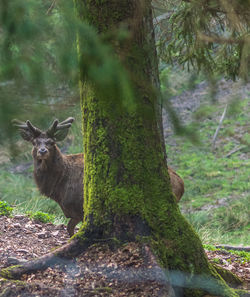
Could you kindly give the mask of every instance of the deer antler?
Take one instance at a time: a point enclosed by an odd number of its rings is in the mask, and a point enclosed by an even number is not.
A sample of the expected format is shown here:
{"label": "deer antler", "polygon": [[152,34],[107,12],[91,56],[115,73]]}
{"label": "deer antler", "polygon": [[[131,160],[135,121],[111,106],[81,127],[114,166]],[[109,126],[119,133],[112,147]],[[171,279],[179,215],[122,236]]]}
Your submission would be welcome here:
{"label": "deer antler", "polygon": [[48,129],[46,132],[46,133],[49,137],[54,139],[58,141],[62,140],[67,136],[68,132],[68,130],[71,126],[74,120],[74,118],[72,117],[70,117],[60,123],[59,122],[57,119],[54,120],[52,124]]}
{"label": "deer antler", "polygon": [[34,138],[38,137],[42,132],[41,130],[37,128],[33,125],[32,125],[30,121],[28,120],[25,122],[20,121],[20,120],[15,119],[11,121],[14,125],[15,126],[19,128],[19,132],[20,131],[23,138],[28,141],[32,140]]}

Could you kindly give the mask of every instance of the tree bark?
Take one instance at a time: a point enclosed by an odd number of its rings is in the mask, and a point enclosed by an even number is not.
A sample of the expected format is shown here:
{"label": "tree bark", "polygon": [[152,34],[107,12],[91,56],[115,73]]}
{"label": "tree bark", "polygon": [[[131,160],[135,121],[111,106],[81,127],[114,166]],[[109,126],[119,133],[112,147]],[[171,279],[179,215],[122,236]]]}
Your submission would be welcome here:
{"label": "tree bark", "polygon": [[[221,296],[238,296],[229,289],[214,269],[208,262],[201,243],[197,235],[181,214],[171,190],[167,167],[165,149],[162,144],[162,133],[159,118],[160,113],[158,97],[155,87],[159,87],[156,53],[152,18],[151,1],[147,0],[87,0],[83,1],[79,0],[77,5],[84,5],[83,9],[79,9],[80,14],[84,10],[90,24],[102,35],[108,32],[116,32],[117,28],[125,25],[129,32],[129,38],[121,44],[115,38],[110,41],[117,56],[130,76],[134,92],[134,106],[133,110],[124,108],[121,99],[111,93],[103,99],[94,88],[86,87],[83,76],[81,83],[84,149],[85,154],[84,183],[84,221],[82,229],[78,234],[78,238],[84,238],[86,230],[96,230],[92,233],[102,238],[115,238],[122,241],[131,240],[146,240],[157,255],[160,263],[170,271],[182,271],[187,276],[183,278],[184,296],[203,296],[205,291]],[[198,275],[205,275],[213,280],[204,287],[193,288],[194,284],[194,278]]]}

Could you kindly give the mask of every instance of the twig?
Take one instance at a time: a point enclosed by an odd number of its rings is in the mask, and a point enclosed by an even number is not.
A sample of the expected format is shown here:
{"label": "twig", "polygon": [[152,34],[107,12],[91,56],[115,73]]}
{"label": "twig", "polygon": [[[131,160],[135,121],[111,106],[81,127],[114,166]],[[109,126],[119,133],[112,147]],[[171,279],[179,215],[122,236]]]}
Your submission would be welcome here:
{"label": "twig", "polygon": [[226,114],[227,109],[228,105],[227,103],[224,109],[223,113],[220,119],[219,124],[213,137],[212,144],[212,148],[214,149],[217,136],[219,131],[221,127]]}
{"label": "twig", "polygon": [[56,2],[56,0],[53,0],[53,1],[46,13],[48,15],[49,15],[55,6]]}
{"label": "twig", "polygon": [[228,153],[225,157],[228,158],[233,154],[243,149],[244,147],[245,146],[240,146],[239,148],[239,146],[235,148]]}

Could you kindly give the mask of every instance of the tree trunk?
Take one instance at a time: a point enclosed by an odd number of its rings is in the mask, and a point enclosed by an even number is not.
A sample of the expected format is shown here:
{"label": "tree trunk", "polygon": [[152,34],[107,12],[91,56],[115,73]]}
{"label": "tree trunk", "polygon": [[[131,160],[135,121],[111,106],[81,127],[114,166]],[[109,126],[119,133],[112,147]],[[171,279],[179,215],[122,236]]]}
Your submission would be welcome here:
{"label": "tree trunk", "polygon": [[[83,129],[85,160],[84,177],[84,220],[83,227],[76,237],[84,239],[87,231],[95,239],[115,238],[122,241],[133,240],[140,240],[147,241],[155,252],[161,264],[170,271],[174,271],[172,281],[175,282],[179,271],[185,272],[182,283],[177,285],[184,287],[185,296],[203,296],[205,291],[222,296],[237,296],[225,284],[208,262],[199,238],[181,214],[171,190],[167,167],[165,151],[162,145],[162,133],[159,118],[159,109],[157,93],[154,87],[158,85],[157,62],[152,20],[151,1],[147,0],[79,0],[77,5],[85,5],[79,12],[84,11],[90,24],[94,26],[99,33],[116,32],[118,28],[125,25],[129,32],[129,38],[121,44],[114,39],[110,40],[115,52],[129,74],[132,82],[134,93],[134,105],[132,110],[123,107],[122,100],[111,93],[105,97],[86,86],[83,77],[81,86],[83,119]],[[195,278],[202,275],[211,278],[206,284],[200,285]]]}

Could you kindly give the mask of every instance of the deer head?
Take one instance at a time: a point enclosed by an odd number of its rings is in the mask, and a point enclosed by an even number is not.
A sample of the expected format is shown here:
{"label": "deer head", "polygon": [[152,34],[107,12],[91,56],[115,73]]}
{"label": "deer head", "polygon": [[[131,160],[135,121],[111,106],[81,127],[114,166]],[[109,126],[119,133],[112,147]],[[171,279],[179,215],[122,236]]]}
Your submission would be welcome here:
{"label": "deer head", "polygon": [[30,121],[22,122],[18,120],[13,120],[13,123],[19,130],[23,139],[32,143],[33,145],[33,157],[38,160],[48,160],[51,156],[52,152],[54,151],[56,142],[61,141],[67,136],[70,127],[74,120],[74,117],[70,117],[60,123],[57,119],[53,121],[52,125],[44,132],[32,125]]}

